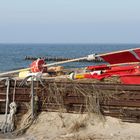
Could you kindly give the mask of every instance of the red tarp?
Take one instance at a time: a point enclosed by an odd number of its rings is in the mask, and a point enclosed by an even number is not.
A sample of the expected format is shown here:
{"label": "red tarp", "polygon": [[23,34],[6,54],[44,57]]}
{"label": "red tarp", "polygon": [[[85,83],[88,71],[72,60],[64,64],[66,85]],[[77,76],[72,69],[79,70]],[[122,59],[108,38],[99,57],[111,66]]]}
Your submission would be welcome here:
{"label": "red tarp", "polygon": [[[131,75],[139,75],[138,77],[139,77],[139,81],[140,81],[140,77],[139,76],[140,76],[140,70],[139,72],[140,67],[136,65],[132,65],[128,66],[119,66],[111,67],[111,69],[103,70],[103,73],[101,74],[97,74],[96,71],[92,74],[92,72],[84,75],[85,78],[92,78],[96,79],[101,80],[108,77],[115,76],[124,77],[122,78],[121,78],[123,83],[129,83],[129,78],[126,79],[125,77],[127,77]],[[132,83],[131,79],[130,82]],[[135,82],[134,80],[133,83]],[[130,78],[132,78],[131,76]]]}
{"label": "red tarp", "polygon": [[111,64],[125,63],[134,62],[140,62],[140,48],[136,48],[138,49],[134,49],[128,50],[120,51],[112,53],[102,54],[104,55],[99,55],[103,60]]}
{"label": "red tarp", "polygon": [[120,76],[120,79],[122,83],[127,84],[140,84],[140,73],[138,74],[131,74]]}
{"label": "red tarp", "polygon": [[96,70],[102,70],[111,69],[111,67],[110,67],[105,64],[101,65],[93,66],[89,66],[85,69],[89,70],[93,70],[91,71]]}
{"label": "red tarp", "polygon": [[[84,75],[85,78],[94,78],[100,80],[104,79],[105,78],[113,76],[117,76],[120,77],[121,82],[125,84],[140,84],[140,66],[138,64],[136,65],[133,64],[133,62],[140,62],[140,48],[135,48],[137,49],[133,49],[121,51],[110,53],[98,55],[100,57],[106,61],[107,62],[111,64],[120,64],[124,63],[127,64],[131,63],[131,65],[115,66],[100,65],[96,66],[91,66],[87,67],[87,69],[95,72],[91,73],[93,72]],[[101,74],[96,73],[97,70],[100,70],[101,72]]]}

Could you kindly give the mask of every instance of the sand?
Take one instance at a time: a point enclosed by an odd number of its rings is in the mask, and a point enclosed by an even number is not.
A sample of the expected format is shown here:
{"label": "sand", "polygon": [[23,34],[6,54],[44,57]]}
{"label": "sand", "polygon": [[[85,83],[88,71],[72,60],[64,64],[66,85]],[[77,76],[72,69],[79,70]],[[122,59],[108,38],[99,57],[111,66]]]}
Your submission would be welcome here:
{"label": "sand", "polygon": [[42,112],[34,122],[31,127],[27,130],[25,134],[17,138],[9,136],[11,137],[9,139],[8,135],[4,139],[4,135],[0,135],[0,140],[8,140],[12,138],[16,140],[140,140],[140,124],[136,123],[127,123],[115,118],[109,117],[100,117],[94,114],[84,114],[82,115],[78,114],[74,114],[50,112]]}

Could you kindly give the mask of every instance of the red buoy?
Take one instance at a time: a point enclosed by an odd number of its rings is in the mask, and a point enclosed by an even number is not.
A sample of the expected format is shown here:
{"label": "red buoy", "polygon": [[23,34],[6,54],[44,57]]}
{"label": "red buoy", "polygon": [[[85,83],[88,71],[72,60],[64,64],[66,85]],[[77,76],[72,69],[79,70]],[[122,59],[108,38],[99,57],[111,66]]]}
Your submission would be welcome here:
{"label": "red buoy", "polygon": [[30,65],[31,71],[32,72],[34,73],[39,72],[43,72],[44,68],[43,66],[45,63],[44,59],[37,59],[36,61],[32,61],[34,62]]}

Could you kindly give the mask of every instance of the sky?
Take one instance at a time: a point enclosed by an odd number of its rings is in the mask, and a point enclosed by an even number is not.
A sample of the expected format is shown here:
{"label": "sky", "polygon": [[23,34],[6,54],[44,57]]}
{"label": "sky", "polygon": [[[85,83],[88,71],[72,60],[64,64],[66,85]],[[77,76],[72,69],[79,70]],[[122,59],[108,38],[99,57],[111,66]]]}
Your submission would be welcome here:
{"label": "sky", "polygon": [[136,43],[140,43],[140,0],[0,0],[0,43]]}

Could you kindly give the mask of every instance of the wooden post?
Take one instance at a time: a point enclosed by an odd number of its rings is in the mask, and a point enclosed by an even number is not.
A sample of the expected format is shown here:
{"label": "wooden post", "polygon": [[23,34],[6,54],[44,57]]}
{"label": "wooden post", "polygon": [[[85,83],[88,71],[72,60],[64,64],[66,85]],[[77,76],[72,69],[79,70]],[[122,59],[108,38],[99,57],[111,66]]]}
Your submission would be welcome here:
{"label": "wooden post", "polygon": [[34,77],[32,75],[31,80],[31,110],[32,112],[31,117],[33,120],[34,116]]}

